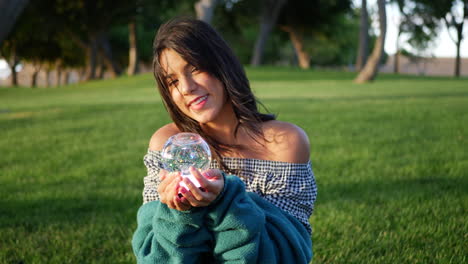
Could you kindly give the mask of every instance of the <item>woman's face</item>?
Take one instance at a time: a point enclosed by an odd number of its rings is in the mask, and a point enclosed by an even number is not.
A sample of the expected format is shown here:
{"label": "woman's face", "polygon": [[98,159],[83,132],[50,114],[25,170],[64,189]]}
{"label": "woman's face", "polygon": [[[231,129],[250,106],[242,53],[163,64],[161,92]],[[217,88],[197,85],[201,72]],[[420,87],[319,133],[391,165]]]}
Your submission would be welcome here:
{"label": "woman's face", "polygon": [[223,85],[219,80],[208,73],[199,70],[192,65],[186,62],[178,53],[171,49],[166,49],[161,54],[160,59],[160,63],[166,74],[165,78],[172,99],[179,109],[186,115],[192,118],[202,124],[206,124],[214,122],[221,117],[226,110],[226,98]]}

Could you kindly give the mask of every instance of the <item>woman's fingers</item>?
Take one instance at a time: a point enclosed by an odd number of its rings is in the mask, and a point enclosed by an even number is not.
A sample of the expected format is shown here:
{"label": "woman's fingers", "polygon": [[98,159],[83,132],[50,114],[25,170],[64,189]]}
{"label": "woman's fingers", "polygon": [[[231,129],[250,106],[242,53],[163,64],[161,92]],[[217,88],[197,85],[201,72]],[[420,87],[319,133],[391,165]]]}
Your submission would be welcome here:
{"label": "woman's fingers", "polygon": [[217,180],[221,178],[222,178],[222,172],[220,170],[216,169],[210,169],[203,172],[202,171],[202,175],[209,181],[212,181]]}
{"label": "woman's fingers", "polygon": [[179,196],[175,196],[174,198],[174,202],[175,208],[176,209],[180,211],[185,211],[189,209],[190,209],[191,205],[190,204],[187,200],[187,199],[183,197],[181,199]]}
{"label": "woman's fingers", "polygon": [[209,191],[213,193],[216,197],[219,193],[221,193],[224,186],[224,178],[221,170],[215,169],[211,169],[203,172],[203,176],[206,180],[206,185]]}
{"label": "woman's fingers", "polygon": [[168,173],[169,172],[163,169],[161,169],[159,173],[160,182],[161,181],[163,181],[166,177],[166,176]]}
{"label": "woman's fingers", "polygon": [[157,189],[158,193],[162,193],[165,189],[169,181],[166,181],[167,176],[168,172],[165,170],[160,170],[159,175],[160,182]]}
{"label": "woman's fingers", "polygon": [[199,188],[194,184],[190,180],[189,178],[183,178],[184,183],[186,184],[189,190],[193,196],[196,200],[200,201],[204,199],[204,197],[202,193],[202,191],[204,188],[202,184],[200,188]]}
{"label": "woman's fingers", "polygon": [[[200,183],[200,187],[197,187],[189,178],[181,177],[180,173],[170,173],[164,172],[160,173],[161,182],[158,189],[161,202],[166,204],[169,208],[183,211],[191,208],[192,207],[201,207],[209,205],[218,196],[222,189],[224,181],[221,171],[217,170],[208,170],[203,172],[203,174],[195,168],[191,167],[190,172],[196,180]],[[179,182],[183,181],[187,187],[187,189],[181,187]],[[178,196],[180,192],[182,195]]]}
{"label": "woman's fingers", "polygon": [[207,184],[209,184],[207,180],[198,170],[191,166],[189,169],[190,172],[195,178],[199,183],[202,190],[206,190]]}
{"label": "woman's fingers", "polygon": [[[185,190],[183,191],[182,192],[183,198],[185,198],[192,207],[201,207],[209,205],[211,201],[211,199],[204,199],[200,200],[194,196],[192,191]],[[211,196],[210,194],[206,194],[207,197]]]}
{"label": "woman's fingers", "polygon": [[161,202],[166,204],[169,208],[175,209],[175,204],[173,199],[176,194],[180,180],[180,173],[174,172],[176,173],[169,173],[165,175],[165,177],[158,187],[158,192],[160,196],[160,200]]}

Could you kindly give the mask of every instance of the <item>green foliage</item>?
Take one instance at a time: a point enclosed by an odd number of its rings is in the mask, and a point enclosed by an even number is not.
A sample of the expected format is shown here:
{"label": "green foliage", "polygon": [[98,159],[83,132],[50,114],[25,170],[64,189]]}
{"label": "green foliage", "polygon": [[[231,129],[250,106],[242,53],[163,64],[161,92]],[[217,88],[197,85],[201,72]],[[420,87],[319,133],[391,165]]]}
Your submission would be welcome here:
{"label": "green foliage", "polygon": [[[311,144],[311,157],[319,191],[314,214],[310,220],[313,227],[314,263],[465,263],[468,195],[468,153],[466,149],[468,138],[468,96],[465,79],[407,77],[379,74],[379,81],[368,85],[352,84],[354,73],[263,67],[246,69],[254,90],[263,103],[282,120],[295,123],[307,131]],[[2,130],[0,164],[0,234],[0,263],[135,263],[130,242],[136,223],[136,213],[141,203],[142,179],[146,172],[142,160],[153,131],[170,121],[157,94],[151,74],[49,89],[0,88],[0,126]]]}
{"label": "green foliage", "polygon": [[[153,54],[152,51],[152,44],[158,28],[162,24],[173,17],[180,16],[190,16],[194,17],[194,11],[193,9],[194,1],[186,1],[179,3],[169,0],[153,1],[145,0],[140,3],[141,6],[138,8],[134,18],[137,25],[137,43],[139,51],[139,60],[147,63],[152,61]],[[117,24],[109,29],[109,37],[112,44],[113,50],[120,63],[123,65],[128,65],[128,51],[129,47],[128,36],[128,24]]]}
{"label": "green foliage", "polygon": [[19,58],[35,62],[53,62],[61,56],[61,48],[58,42],[59,37],[54,31],[54,27],[50,23],[46,17],[40,15],[40,11],[36,2],[33,2],[26,7],[19,18],[12,31],[1,47],[2,55],[9,59],[13,54],[14,51]]}
{"label": "green foliage", "polygon": [[421,55],[430,48],[437,36],[437,31],[439,23],[437,18],[433,16],[429,10],[427,5],[415,1],[405,0],[393,0],[396,4],[400,12],[401,19],[398,26],[398,37],[401,35],[405,35],[409,36],[406,42],[414,49],[414,53],[418,53]]}
{"label": "green foliage", "polygon": [[347,65],[352,64],[355,62],[357,54],[357,38],[359,31],[359,16],[352,14],[346,14],[335,17],[334,21],[327,25],[323,25],[321,31],[315,32],[310,35],[306,38],[307,47],[306,49],[311,56],[311,63],[317,65]]}
{"label": "green foliage", "polygon": [[346,0],[290,0],[286,2],[285,6],[281,12],[278,22],[278,24],[283,25],[293,26],[305,29],[309,31],[319,31],[321,27],[326,26],[334,20],[335,16],[343,14],[351,10],[351,0]]}
{"label": "green foliage", "polygon": [[[271,34],[265,48],[264,63],[269,64],[280,64],[293,65],[297,64],[294,51],[287,33],[280,29],[285,26],[296,27],[305,33],[306,49],[312,56],[312,64],[325,65],[347,64],[353,56],[355,57],[356,35],[352,35],[356,31],[355,16],[347,14],[350,10],[350,4],[349,0],[333,1],[308,1],[297,0],[288,1],[279,18],[278,25]],[[242,62],[246,64],[250,62],[252,49],[258,36],[259,24],[260,1],[241,1],[234,3],[228,2],[228,4],[220,5],[216,8],[213,24],[230,44]]]}
{"label": "green foliage", "polygon": [[[233,3],[233,1],[226,1],[216,7],[212,21],[212,24],[223,37],[234,51],[237,56],[242,63],[246,64],[250,63],[251,55],[259,30],[259,24],[260,1],[256,0],[252,1],[240,1]],[[265,51],[265,57],[268,61],[270,53],[279,53],[271,47],[272,40],[275,37],[271,37]]]}
{"label": "green foliage", "polygon": [[[31,1],[18,23],[16,34],[2,46],[2,55],[8,58],[11,51],[12,39],[24,39],[15,41],[16,50],[21,60],[33,59],[42,63],[55,61],[60,58],[61,65],[71,67],[84,67],[90,48],[101,40],[108,38],[112,47],[112,57],[122,65],[128,65],[128,25],[132,20],[137,22],[137,35],[140,61],[148,63],[152,61],[152,43],[157,30],[162,23],[176,16],[195,16],[194,5],[196,0],[175,1],[167,0],[152,1],[148,0],[79,0],[75,1],[59,0],[44,0],[42,1]],[[312,53],[312,64],[322,65],[348,64],[354,55],[356,36],[351,36],[355,30],[355,17],[350,12],[350,0],[325,1],[321,0],[308,1],[302,0],[289,1],[280,15],[279,25],[293,25],[305,29],[308,51]],[[223,0],[218,3],[212,23],[226,39],[243,63],[248,63],[259,31],[260,0],[245,1]],[[287,34],[277,27],[273,31],[267,43],[264,59],[266,64],[296,64],[294,51]]]}

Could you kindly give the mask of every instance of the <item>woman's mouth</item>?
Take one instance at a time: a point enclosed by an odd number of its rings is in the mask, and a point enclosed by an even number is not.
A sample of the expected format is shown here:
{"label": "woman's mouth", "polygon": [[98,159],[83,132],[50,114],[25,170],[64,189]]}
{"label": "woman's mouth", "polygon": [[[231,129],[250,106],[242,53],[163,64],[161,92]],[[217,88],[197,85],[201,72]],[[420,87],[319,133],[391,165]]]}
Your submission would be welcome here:
{"label": "woman's mouth", "polygon": [[206,102],[208,97],[208,95],[204,95],[206,96],[201,96],[195,99],[191,102],[190,101],[189,108],[190,108],[194,110],[198,110],[202,108]]}

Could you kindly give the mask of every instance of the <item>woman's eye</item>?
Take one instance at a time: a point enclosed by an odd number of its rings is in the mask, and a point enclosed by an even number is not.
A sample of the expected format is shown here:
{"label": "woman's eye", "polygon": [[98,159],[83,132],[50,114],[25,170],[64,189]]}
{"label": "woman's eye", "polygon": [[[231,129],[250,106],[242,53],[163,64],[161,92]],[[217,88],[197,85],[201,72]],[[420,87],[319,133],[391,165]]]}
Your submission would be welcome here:
{"label": "woman's eye", "polygon": [[193,73],[198,72],[199,71],[197,67],[193,67],[191,71]]}
{"label": "woman's eye", "polygon": [[168,84],[169,87],[176,86],[177,86],[178,80],[176,79],[174,80],[170,80],[170,82]]}

